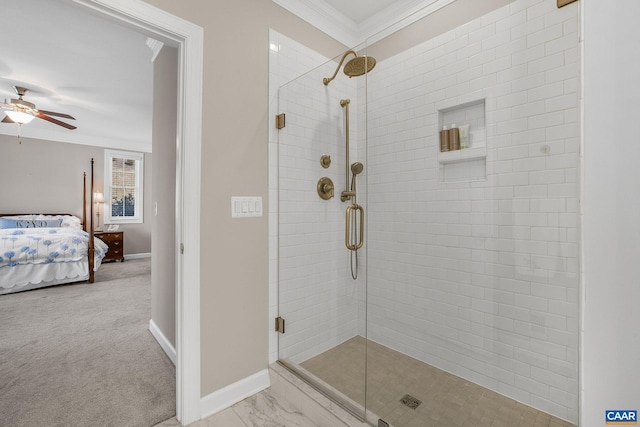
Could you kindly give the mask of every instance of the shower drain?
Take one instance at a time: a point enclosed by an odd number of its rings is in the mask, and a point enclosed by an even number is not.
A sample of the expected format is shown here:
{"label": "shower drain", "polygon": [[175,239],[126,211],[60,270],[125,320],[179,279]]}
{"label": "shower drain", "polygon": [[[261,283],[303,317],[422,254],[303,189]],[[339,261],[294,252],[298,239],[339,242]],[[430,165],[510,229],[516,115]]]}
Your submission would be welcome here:
{"label": "shower drain", "polygon": [[400,402],[406,406],[412,409],[415,409],[423,402],[408,394],[406,394],[401,400],[400,398]]}

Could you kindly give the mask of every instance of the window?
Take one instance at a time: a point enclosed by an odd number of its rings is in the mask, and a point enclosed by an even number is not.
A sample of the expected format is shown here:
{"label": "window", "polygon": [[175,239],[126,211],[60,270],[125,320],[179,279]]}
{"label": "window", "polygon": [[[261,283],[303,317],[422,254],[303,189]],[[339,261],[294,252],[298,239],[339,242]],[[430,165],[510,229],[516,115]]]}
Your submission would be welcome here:
{"label": "window", "polygon": [[144,154],[129,152],[105,150],[105,186],[104,190],[105,202],[105,224],[114,223],[143,223],[143,166]]}

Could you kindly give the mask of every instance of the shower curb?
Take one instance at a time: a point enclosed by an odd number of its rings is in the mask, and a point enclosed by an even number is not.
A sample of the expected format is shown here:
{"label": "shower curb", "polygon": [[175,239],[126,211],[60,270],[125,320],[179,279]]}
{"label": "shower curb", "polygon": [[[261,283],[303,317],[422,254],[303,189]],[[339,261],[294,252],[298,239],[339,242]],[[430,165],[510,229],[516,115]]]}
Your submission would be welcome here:
{"label": "shower curb", "polygon": [[274,395],[283,398],[289,402],[304,415],[315,423],[320,427],[370,427],[370,425],[360,420],[318,391],[281,365],[277,363],[274,363],[269,366],[269,371],[271,382],[271,389]]}

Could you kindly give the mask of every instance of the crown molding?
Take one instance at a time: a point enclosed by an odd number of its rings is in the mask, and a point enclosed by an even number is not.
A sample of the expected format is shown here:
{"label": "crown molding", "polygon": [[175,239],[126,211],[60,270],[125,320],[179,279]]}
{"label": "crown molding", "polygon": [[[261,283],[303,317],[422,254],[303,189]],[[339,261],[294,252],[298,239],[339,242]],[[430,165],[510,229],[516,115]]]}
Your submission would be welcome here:
{"label": "crown molding", "polygon": [[324,1],[312,0],[272,0],[272,1],[350,48],[366,43],[371,44],[423,18],[452,3],[457,0],[405,0],[395,1],[388,7],[359,24],[358,24]]}
{"label": "crown molding", "polygon": [[369,45],[378,41],[394,33],[456,1],[457,0],[406,0],[404,1],[394,2],[392,5],[369,18],[362,23],[359,28],[360,34],[360,38]]}
{"label": "crown molding", "polygon": [[351,29],[358,27],[358,25],[335,8],[324,1],[312,0],[271,0],[275,3],[342,43],[347,46],[351,47],[357,45],[357,38]]}
{"label": "crown molding", "polygon": [[154,62],[157,56],[161,50],[164,45],[165,44],[161,42],[152,38],[148,37],[146,40],[146,44],[152,51],[152,55],[151,62]]}

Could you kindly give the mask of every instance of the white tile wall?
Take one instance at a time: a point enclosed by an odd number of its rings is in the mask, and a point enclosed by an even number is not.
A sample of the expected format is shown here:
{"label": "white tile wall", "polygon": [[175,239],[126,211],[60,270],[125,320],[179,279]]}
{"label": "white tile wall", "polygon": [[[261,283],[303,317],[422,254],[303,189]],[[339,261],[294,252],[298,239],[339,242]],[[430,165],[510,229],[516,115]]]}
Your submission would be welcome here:
{"label": "white tile wall", "polygon": [[[577,7],[556,8],[555,0],[518,0],[477,20],[378,64],[368,81],[369,120],[367,153],[368,185],[368,337],[372,339],[577,424],[577,401],[578,250],[577,235],[578,117]],[[438,110],[486,97],[487,181],[444,183],[438,181],[437,136]],[[405,87],[402,82],[411,82],[418,87]]]}
{"label": "white tile wall", "polygon": [[[348,252],[344,246],[344,219],[346,204],[340,201],[339,194],[344,189],[345,163],[345,111],[340,105],[340,99],[350,98],[350,134],[352,139],[351,162],[357,161],[358,107],[357,87],[339,76],[325,88],[321,79],[332,75],[337,64],[294,41],[272,30],[270,34],[270,44],[279,46],[279,52],[270,51],[271,116],[280,113],[286,113],[286,127],[278,131],[270,125],[270,194],[272,211],[270,219],[271,241],[271,281],[270,319],[280,314],[286,320],[286,334],[280,336],[274,332],[270,323],[270,362],[280,358],[299,363],[357,335],[358,304],[358,282],[352,280],[348,268]],[[324,176],[330,177],[334,182],[336,196],[328,201],[320,199],[316,190],[318,180]],[[321,168],[320,159],[323,154],[331,155],[332,163],[328,169]]]}

